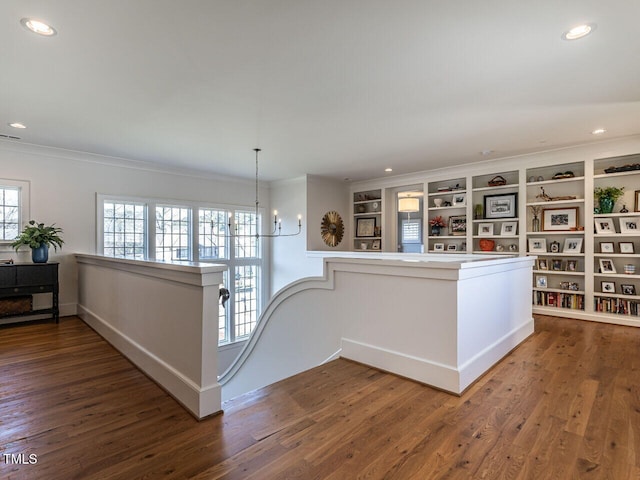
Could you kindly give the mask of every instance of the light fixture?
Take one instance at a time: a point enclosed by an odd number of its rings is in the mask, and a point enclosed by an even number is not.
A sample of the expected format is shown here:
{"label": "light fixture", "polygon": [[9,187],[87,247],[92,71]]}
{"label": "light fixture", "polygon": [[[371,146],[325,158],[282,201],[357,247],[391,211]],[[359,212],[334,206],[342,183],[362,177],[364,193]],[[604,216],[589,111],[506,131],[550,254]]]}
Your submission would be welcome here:
{"label": "light fixture", "polygon": [[20,129],[24,129],[28,128],[23,124],[19,122],[14,122],[12,123],[8,123],[9,126],[13,128]]}
{"label": "light fixture", "polygon": [[41,21],[29,18],[22,18],[20,21],[21,24],[30,31],[37,34],[44,36],[53,36],[57,34],[55,29],[49,25]]}
{"label": "light fixture", "polygon": [[393,170],[392,168],[388,167],[383,171],[388,172],[392,172]]}
{"label": "light fixture", "polygon": [[[282,221],[278,217],[277,210],[274,210],[274,227],[271,234],[260,234],[257,230],[255,234],[244,234],[238,233],[238,228],[236,224],[235,232],[230,234],[229,237],[253,237],[257,239],[264,237],[268,238],[281,237],[295,236],[300,234],[302,225],[301,221],[303,216],[298,215],[298,232],[286,234],[281,233],[282,227]],[[255,207],[256,221],[259,217],[259,198],[258,194],[259,190],[258,177],[258,156],[261,149],[257,148],[253,148],[256,153],[255,168]],[[229,232],[232,232],[232,226],[231,217],[229,217],[228,226]]]}
{"label": "light fixture", "polygon": [[584,24],[574,27],[567,31],[562,34],[562,38],[569,41],[576,40],[582,38],[586,36],[595,30],[596,24],[593,23],[589,24]]}
{"label": "light fixture", "polygon": [[606,133],[606,129],[602,128],[598,128],[590,132],[594,135],[600,135]]}
{"label": "light fixture", "polygon": [[408,196],[404,197],[398,199],[398,211],[402,213],[412,213],[419,212],[419,199],[415,197]]}

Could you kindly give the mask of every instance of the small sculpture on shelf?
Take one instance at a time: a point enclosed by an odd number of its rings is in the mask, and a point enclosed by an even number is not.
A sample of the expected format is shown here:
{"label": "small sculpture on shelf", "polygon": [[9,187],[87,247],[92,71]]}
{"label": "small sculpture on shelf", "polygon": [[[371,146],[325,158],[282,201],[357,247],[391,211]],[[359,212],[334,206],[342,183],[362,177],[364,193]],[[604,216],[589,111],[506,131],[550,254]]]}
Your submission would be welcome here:
{"label": "small sculpture on shelf", "polygon": [[577,198],[575,195],[562,196],[552,197],[547,194],[545,192],[543,187],[540,187],[541,191],[542,192],[535,197],[547,202],[553,201],[568,200],[573,200]]}

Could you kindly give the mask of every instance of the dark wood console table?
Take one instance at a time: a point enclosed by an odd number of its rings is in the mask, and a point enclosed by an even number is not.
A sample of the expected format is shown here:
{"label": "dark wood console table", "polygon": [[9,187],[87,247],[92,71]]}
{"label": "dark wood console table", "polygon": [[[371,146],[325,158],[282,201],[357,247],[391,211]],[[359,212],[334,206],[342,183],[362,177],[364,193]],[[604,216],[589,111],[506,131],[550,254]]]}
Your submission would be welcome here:
{"label": "dark wood console table", "polygon": [[51,314],[53,319],[58,323],[59,319],[59,313],[58,294],[59,290],[58,281],[58,263],[53,262],[44,264],[28,263],[6,264],[0,265],[0,299],[44,293],[52,293],[52,304],[51,308],[32,310],[22,313],[2,315],[3,318],[44,314]]}

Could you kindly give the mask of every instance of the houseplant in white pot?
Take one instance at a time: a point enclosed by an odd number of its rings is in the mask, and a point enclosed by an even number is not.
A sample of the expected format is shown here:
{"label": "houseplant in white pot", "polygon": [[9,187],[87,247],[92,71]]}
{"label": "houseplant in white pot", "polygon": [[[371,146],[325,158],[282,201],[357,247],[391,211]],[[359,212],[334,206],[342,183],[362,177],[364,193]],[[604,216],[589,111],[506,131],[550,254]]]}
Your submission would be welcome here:
{"label": "houseplant in white pot", "polygon": [[58,247],[62,248],[63,241],[59,234],[63,232],[62,228],[56,227],[52,224],[51,226],[46,226],[42,223],[38,223],[34,220],[30,220],[21,233],[11,245],[17,251],[22,245],[26,245],[32,249],[32,261],[35,263],[46,263],[48,260],[48,251],[50,246],[53,246],[56,252]]}

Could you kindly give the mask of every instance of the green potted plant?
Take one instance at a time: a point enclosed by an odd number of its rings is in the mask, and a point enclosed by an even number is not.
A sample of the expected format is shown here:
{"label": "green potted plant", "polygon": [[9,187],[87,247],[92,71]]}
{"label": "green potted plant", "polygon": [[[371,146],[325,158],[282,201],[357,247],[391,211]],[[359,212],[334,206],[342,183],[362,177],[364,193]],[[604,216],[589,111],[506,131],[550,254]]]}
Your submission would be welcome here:
{"label": "green potted plant", "polygon": [[624,187],[619,187],[596,187],[594,190],[594,198],[598,201],[599,205],[599,213],[612,213],[615,203],[619,198],[623,196],[624,192]]}
{"label": "green potted plant", "polygon": [[48,248],[53,245],[55,252],[59,246],[62,249],[63,239],[58,235],[64,231],[60,227],[55,227],[53,223],[51,226],[46,226],[42,223],[37,223],[33,220],[30,220],[21,233],[11,245],[16,251],[23,245],[29,246],[32,250],[32,261],[35,263],[46,263],[48,260]]}

